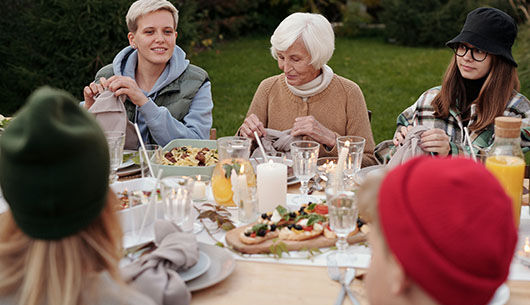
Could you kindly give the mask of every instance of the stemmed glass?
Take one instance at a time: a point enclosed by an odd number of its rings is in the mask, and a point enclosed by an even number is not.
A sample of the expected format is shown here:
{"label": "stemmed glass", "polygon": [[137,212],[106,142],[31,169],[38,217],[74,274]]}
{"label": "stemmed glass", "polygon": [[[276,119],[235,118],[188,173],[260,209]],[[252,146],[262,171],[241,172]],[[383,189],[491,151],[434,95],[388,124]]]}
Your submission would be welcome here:
{"label": "stemmed glass", "polygon": [[122,132],[105,132],[105,136],[107,140],[109,151],[110,160],[110,164],[109,183],[111,184],[117,181],[117,171],[122,161],[123,157],[123,152],[125,141],[125,134]]}
{"label": "stemmed glass", "polygon": [[309,202],[311,198],[308,194],[309,188],[308,183],[311,178],[315,176],[317,169],[317,162],[320,145],[319,143],[312,141],[296,141],[290,144],[294,175],[301,181],[300,192],[302,194],[294,198],[294,202],[298,208],[301,204]]}
{"label": "stemmed glass", "polygon": [[343,173],[348,182],[353,182],[355,176],[361,167],[362,160],[365,143],[366,142],[365,138],[357,136],[338,136],[337,139],[337,145],[339,156],[344,149],[346,151],[346,155],[345,164],[342,165]]}

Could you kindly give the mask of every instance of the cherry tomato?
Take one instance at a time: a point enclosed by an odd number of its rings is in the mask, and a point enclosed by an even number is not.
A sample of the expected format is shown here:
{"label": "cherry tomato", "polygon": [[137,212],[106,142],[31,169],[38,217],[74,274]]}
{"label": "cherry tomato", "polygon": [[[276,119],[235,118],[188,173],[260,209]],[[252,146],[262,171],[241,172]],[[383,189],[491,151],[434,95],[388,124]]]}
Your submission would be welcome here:
{"label": "cherry tomato", "polygon": [[314,210],[314,212],[321,215],[325,215],[328,214],[328,206],[326,205],[317,205]]}
{"label": "cherry tomato", "polygon": [[251,233],[250,237],[254,238],[255,236],[256,238],[256,233],[254,232],[252,233]]}
{"label": "cherry tomato", "polygon": [[305,231],[312,231],[313,229],[313,225],[309,226],[304,226],[303,229]]}

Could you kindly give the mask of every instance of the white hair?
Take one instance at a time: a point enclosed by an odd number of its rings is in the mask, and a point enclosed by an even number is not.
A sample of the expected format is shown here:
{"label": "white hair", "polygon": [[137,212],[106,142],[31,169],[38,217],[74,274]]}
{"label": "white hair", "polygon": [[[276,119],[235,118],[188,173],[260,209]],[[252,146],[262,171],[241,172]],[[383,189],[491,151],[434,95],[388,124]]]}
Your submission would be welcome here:
{"label": "white hair", "polygon": [[311,63],[315,69],[320,69],[328,62],[332,55],[334,50],[334,44],[335,36],[331,25],[325,17],[319,14],[305,13],[293,13],[283,20],[278,26],[271,37],[271,53],[273,58],[277,59],[277,52],[287,50],[298,38],[302,38],[305,46],[311,57]]}
{"label": "white hair", "polygon": [[178,18],[178,11],[172,3],[166,0],[138,0],[133,3],[130,7],[127,13],[126,17],[126,21],[129,31],[135,33],[138,27],[137,21],[139,17],[155,11],[162,10],[166,10],[170,12],[173,16],[174,22],[174,29],[177,30]]}

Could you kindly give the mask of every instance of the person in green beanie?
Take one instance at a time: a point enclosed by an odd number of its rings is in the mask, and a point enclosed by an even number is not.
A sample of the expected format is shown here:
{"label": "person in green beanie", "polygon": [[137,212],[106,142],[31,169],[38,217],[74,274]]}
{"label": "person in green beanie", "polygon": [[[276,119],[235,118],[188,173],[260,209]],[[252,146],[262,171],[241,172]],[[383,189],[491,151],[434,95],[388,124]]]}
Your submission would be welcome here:
{"label": "person in green beanie", "polygon": [[9,206],[8,211],[0,215],[0,305],[52,305],[66,305],[117,304],[126,305],[155,304],[152,300],[129,287],[121,280],[118,265],[121,258],[122,232],[115,210],[119,200],[108,187],[109,153],[105,136],[93,117],[78,105],[74,98],[64,91],[45,87],[35,91],[0,138],[0,187]]}

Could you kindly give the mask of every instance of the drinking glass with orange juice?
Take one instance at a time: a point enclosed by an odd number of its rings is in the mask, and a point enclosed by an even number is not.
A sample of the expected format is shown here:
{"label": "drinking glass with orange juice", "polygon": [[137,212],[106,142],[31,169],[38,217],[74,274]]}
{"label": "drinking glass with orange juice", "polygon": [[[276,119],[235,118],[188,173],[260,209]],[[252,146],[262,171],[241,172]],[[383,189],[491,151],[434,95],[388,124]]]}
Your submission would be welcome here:
{"label": "drinking glass with orange juice", "polygon": [[233,200],[233,189],[231,180],[231,176],[234,172],[237,175],[245,175],[248,187],[256,187],[256,177],[252,166],[248,159],[250,154],[250,139],[243,137],[224,137],[217,140],[218,145],[219,161],[213,171],[211,183],[213,196],[217,204],[224,206],[237,207]]}
{"label": "drinking glass with orange juice", "polygon": [[510,117],[497,117],[495,120],[495,140],[488,154],[485,165],[488,170],[497,178],[509,197],[512,199],[515,225],[519,226],[524,175],[526,165],[520,145],[520,133],[521,119]]}

